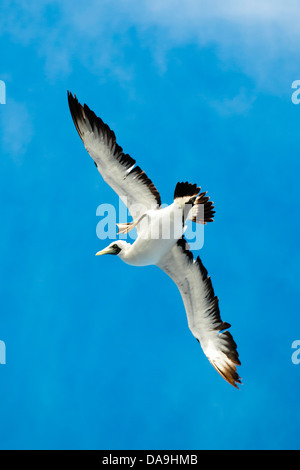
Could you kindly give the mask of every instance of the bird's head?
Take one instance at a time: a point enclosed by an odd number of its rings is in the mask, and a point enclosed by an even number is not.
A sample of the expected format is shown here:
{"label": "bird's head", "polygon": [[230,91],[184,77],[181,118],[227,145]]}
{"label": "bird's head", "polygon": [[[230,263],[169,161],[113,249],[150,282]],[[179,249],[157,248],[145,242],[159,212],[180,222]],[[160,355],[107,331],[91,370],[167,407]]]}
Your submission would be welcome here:
{"label": "bird's head", "polygon": [[104,249],[96,253],[96,256],[107,255],[105,254],[117,255],[124,254],[125,249],[127,245],[127,243],[121,240],[119,240],[114,242],[113,242]]}

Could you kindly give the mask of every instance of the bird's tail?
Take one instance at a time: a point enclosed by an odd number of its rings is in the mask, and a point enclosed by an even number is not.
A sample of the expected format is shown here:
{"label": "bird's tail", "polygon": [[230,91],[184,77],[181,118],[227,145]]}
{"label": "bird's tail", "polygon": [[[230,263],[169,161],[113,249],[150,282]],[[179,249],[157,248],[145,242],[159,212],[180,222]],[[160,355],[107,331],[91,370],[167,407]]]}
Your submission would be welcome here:
{"label": "bird's tail", "polygon": [[175,201],[180,205],[184,207],[187,204],[194,204],[197,196],[201,188],[196,185],[197,184],[193,184],[186,182],[178,182],[175,189],[174,194],[174,201]]}
{"label": "bird's tail", "polygon": [[206,196],[207,192],[201,192],[196,199],[194,204],[189,214],[189,220],[197,223],[206,224],[213,221],[215,212],[213,202],[209,200],[210,198]]}
{"label": "bird's tail", "polygon": [[202,190],[196,184],[192,184],[187,182],[179,182],[176,186],[174,194],[174,201],[183,207],[187,206],[190,209],[186,218],[194,222],[204,224],[213,221],[214,214],[215,214],[213,202],[209,200],[210,198],[206,196],[207,192],[198,193]]}

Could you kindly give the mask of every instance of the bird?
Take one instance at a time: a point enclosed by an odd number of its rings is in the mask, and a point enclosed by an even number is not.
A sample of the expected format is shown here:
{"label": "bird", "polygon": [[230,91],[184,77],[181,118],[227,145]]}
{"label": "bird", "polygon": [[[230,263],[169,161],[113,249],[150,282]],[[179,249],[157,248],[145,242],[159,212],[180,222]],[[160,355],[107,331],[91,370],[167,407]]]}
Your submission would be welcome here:
{"label": "bird", "polygon": [[232,326],[220,319],[219,300],[215,295],[210,277],[199,256],[195,258],[184,236],[187,220],[203,224],[214,221],[214,204],[198,185],[187,182],[178,182],[175,187],[173,203],[166,206],[162,205],[160,193],[146,174],[131,156],[123,152],[123,148],[118,145],[114,131],[85,104],[81,104],[75,95],[68,91],[68,102],[71,115],[78,133],[87,151],[93,160],[97,169],[105,181],[126,204],[132,218],[132,222],[118,223],[119,233],[126,234],[135,227],[138,235],[133,243],[129,243],[123,239],[113,241],[104,249],[96,253],[97,256],[108,255],[118,256],[125,263],[132,266],[143,266],[156,265],[174,281],[180,292],[186,312],[189,329],[200,344],[204,353],[212,365],[227,382],[237,389],[242,382],[236,367],[241,365],[236,343],[228,329]]}

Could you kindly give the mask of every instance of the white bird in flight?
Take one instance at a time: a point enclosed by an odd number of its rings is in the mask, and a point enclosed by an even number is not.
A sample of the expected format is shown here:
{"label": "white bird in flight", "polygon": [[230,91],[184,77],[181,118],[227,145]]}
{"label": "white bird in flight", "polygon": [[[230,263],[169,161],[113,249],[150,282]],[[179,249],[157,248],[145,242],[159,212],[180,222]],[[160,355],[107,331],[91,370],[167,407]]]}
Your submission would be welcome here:
{"label": "white bird in flight", "polygon": [[[175,189],[174,203],[162,209],[160,194],[152,182],[129,155],[123,153],[123,149],[117,144],[115,134],[86,104],[82,106],[74,95],[68,92],[69,106],[74,123],[86,149],[94,161],[97,168],[103,178],[126,204],[133,218],[132,222],[118,224],[120,233],[126,233],[136,226],[137,237],[132,245],[123,240],[115,241],[96,255],[115,254],[128,265],[139,266],[156,265],[169,275],[176,284],[181,294],[186,311],[189,328],[200,344],[209,361],[225,380],[237,388],[241,382],[236,366],[241,365],[236,344],[228,330],[231,325],[221,320],[218,302],[209,276],[199,257],[194,258],[183,235],[185,230],[185,223],[187,219],[204,224],[213,220],[214,212],[214,205],[196,184],[178,183]],[[163,236],[164,227],[168,227],[168,236]]]}

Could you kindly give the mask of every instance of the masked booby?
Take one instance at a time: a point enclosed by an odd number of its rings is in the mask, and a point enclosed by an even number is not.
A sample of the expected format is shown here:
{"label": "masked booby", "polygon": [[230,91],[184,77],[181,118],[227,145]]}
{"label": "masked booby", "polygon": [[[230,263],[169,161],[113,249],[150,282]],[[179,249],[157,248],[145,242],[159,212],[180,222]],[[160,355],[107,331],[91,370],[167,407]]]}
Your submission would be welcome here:
{"label": "masked booby", "polygon": [[[116,240],[96,255],[114,254],[130,265],[137,266],[158,265],[176,284],[182,297],[190,330],[200,344],[205,354],[213,366],[226,381],[237,388],[241,381],[237,371],[240,362],[236,344],[228,330],[231,325],[221,320],[219,308],[219,300],[215,295],[211,280],[199,257],[194,258],[184,237],[185,223],[187,219],[204,224],[213,220],[214,214],[214,205],[196,184],[178,183],[175,188],[174,203],[162,209],[160,194],[152,182],[131,157],[117,144],[115,134],[86,104],[81,105],[75,95],[68,92],[68,103],[75,126],[85,147],[103,178],[126,204],[133,218],[133,223],[118,223],[120,232],[126,233],[136,226],[137,237],[132,245],[123,240]],[[170,230],[167,238],[161,235],[165,220]],[[160,234],[153,238],[152,233]]]}

